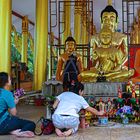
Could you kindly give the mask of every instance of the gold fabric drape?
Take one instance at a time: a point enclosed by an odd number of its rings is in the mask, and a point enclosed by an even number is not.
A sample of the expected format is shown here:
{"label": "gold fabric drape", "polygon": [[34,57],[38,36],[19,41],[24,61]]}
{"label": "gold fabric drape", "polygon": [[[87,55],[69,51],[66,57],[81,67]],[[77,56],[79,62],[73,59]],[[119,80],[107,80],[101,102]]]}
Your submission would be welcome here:
{"label": "gold fabric drape", "polygon": [[35,46],[35,55],[34,72],[34,89],[36,90],[40,90],[42,88],[42,84],[46,79],[46,70],[47,56],[48,40],[48,1],[46,0],[36,0],[36,29]]}
{"label": "gold fabric drape", "polygon": [[10,0],[0,0],[0,71],[4,71],[10,73],[11,69],[11,61],[10,63],[11,56],[11,49],[10,51],[11,47],[11,17],[12,9],[11,11],[12,5],[12,1]]}
{"label": "gold fabric drape", "polygon": [[[84,26],[82,23],[82,27],[81,38],[81,44],[88,44],[88,33],[86,27],[86,22]],[[86,56],[87,51],[88,50],[84,49],[82,51],[82,59],[84,67],[87,67],[87,60],[85,59],[88,59],[83,56]]]}
{"label": "gold fabric drape", "polygon": [[[83,3],[82,8],[83,11],[82,12],[81,18],[82,22],[81,27],[81,44],[88,44],[88,39],[87,24],[87,17],[88,19],[87,14],[87,3]],[[87,58],[83,57],[86,56],[87,50],[85,49],[82,50],[82,54],[83,58],[82,56],[83,62],[84,67],[87,67]]]}
{"label": "gold fabric drape", "polygon": [[134,18],[134,20],[131,33],[130,34],[130,43],[133,44],[140,44],[140,9],[138,9],[137,13],[137,17]]}
{"label": "gold fabric drape", "polygon": [[30,46],[33,53],[34,51],[34,39],[33,39],[31,34],[32,33],[28,32],[28,36],[30,44]]}
{"label": "gold fabric drape", "polygon": [[[62,36],[62,44],[64,44],[67,37],[70,36],[71,22],[71,9],[70,2],[68,2],[68,1],[72,1],[70,0],[66,0],[64,1],[64,9],[65,13],[63,15],[63,20],[66,20],[64,22],[65,26],[64,24],[63,27],[64,32]],[[67,1],[66,3],[65,1],[66,1]]]}
{"label": "gold fabric drape", "polygon": [[21,57],[21,62],[25,62],[27,65],[27,56],[28,42],[28,18],[26,15],[22,20],[22,44]]}
{"label": "gold fabric drape", "polygon": [[12,39],[14,39],[10,41],[15,45],[15,48],[19,51],[17,52],[21,53],[22,45],[22,38],[18,35],[15,27],[14,26],[13,24],[12,26],[11,33],[15,35],[14,36]]}
{"label": "gold fabric drape", "polygon": [[77,44],[80,44],[80,40],[81,36],[80,37],[81,33],[81,17],[82,5],[80,1],[79,0],[75,0],[75,4],[74,19],[74,37],[76,41]]}
{"label": "gold fabric drape", "polygon": [[86,23],[84,24],[82,24],[82,28],[81,37],[81,44],[88,44],[88,33],[86,27]]}

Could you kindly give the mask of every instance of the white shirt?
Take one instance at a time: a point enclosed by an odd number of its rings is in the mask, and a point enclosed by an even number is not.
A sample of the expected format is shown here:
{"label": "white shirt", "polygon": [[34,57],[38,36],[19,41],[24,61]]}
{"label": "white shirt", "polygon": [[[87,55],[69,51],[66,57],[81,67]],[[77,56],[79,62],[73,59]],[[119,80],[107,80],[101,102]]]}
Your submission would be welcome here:
{"label": "white shirt", "polygon": [[79,116],[78,112],[82,109],[87,109],[85,108],[89,107],[89,105],[83,97],[72,92],[64,92],[58,96],[57,95],[57,99],[61,102],[59,102],[57,107],[54,113],[54,114],[69,115],[79,117]]}

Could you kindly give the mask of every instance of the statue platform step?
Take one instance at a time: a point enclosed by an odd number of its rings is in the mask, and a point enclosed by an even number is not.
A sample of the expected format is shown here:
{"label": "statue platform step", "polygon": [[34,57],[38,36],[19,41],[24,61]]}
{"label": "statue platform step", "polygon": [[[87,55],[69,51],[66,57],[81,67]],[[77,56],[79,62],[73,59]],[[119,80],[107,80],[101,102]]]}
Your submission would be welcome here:
{"label": "statue platform step", "polygon": [[110,82],[99,82],[97,83],[84,83],[84,90],[85,96],[93,96],[95,100],[99,100],[99,99],[101,96],[103,100],[107,100],[109,98],[117,98],[118,96],[118,87],[120,87],[121,91],[124,92],[125,90],[126,83]]}

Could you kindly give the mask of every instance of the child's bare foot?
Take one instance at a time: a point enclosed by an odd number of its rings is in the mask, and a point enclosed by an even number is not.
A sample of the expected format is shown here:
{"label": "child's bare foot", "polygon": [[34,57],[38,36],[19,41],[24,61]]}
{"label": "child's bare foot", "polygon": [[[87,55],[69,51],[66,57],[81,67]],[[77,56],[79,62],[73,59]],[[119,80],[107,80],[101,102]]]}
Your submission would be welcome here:
{"label": "child's bare foot", "polygon": [[64,134],[66,137],[71,135],[72,133],[72,129],[70,129],[66,131],[65,130]]}
{"label": "child's bare foot", "polygon": [[56,128],[55,127],[55,131],[58,136],[63,137],[64,135],[64,134],[60,129]]}

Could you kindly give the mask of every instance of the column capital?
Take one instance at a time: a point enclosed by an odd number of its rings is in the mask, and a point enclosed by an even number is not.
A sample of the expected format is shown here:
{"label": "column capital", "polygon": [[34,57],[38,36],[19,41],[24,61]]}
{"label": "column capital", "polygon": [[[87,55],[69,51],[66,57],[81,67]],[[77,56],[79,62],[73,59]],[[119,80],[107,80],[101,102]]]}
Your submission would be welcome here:
{"label": "column capital", "polygon": [[28,17],[26,16],[24,16],[22,20],[22,33],[27,33],[28,31]]}
{"label": "column capital", "polygon": [[112,5],[112,0],[108,0],[108,5]]}

